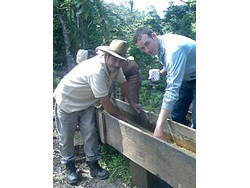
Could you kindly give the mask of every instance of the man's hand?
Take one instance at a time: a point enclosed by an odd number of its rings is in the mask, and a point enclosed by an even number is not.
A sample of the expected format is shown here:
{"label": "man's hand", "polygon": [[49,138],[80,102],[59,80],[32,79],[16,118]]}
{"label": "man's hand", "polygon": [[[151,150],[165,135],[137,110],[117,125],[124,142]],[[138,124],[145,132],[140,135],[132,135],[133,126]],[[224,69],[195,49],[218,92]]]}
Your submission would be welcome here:
{"label": "man's hand", "polygon": [[148,79],[150,79],[152,81],[158,81],[160,78],[160,69],[150,69],[149,71],[149,75]]}
{"label": "man's hand", "polygon": [[156,126],[154,132],[154,134],[153,135],[158,138],[162,138],[163,136],[164,126]]}
{"label": "man's hand", "polygon": [[153,136],[154,135],[156,137],[161,138],[163,137],[163,133],[166,120],[170,112],[171,111],[162,108],[158,117],[158,118],[154,132]]}
{"label": "man's hand", "polygon": [[131,107],[136,111],[138,112],[136,113],[141,113],[139,112],[143,109],[142,108],[141,104],[133,103],[132,102]]}

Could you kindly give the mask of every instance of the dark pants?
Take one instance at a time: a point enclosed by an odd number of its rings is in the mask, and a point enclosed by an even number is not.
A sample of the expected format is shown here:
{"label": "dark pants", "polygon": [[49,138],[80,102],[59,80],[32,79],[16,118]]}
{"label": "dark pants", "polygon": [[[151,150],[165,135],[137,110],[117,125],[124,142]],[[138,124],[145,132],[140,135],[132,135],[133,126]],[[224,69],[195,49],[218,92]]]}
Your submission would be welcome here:
{"label": "dark pants", "polygon": [[182,124],[186,125],[186,116],[188,112],[189,107],[193,100],[192,118],[191,127],[195,129],[196,129],[196,80],[192,80],[194,81],[184,82],[183,82],[179,92],[179,98],[175,104],[172,111],[171,116],[173,120]]}

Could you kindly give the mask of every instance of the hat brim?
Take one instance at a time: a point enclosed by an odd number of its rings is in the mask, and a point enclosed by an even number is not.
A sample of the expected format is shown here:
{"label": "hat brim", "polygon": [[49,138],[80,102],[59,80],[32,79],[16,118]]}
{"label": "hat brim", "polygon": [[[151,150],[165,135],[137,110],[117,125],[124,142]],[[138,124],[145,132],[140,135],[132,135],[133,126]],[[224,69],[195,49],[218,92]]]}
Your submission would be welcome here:
{"label": "hat brim", "polygon": [[106,52],[120,59],[124,60],[128,60],[128,59],[122,56],[121,56],[118,54],[108,49],[109,46],[99,46],[95,49],[97,50],[101,50],[100,51]]}

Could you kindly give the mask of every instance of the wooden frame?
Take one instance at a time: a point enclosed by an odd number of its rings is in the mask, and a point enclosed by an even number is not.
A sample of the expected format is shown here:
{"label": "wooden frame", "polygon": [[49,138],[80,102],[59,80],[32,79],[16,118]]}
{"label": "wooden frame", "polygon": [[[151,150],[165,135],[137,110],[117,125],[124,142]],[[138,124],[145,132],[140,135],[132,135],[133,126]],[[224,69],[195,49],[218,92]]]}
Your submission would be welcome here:
{"label": "wooden frame", "polygon": [[[185,126],[169,120],[165,123],[169,125],[166,127],[164,140],[158,139],[152,135],[157,117],[157,116],[152,113],[144,111],[139,114],[132,110],[128,104],[116,99],[112,102],[124,113],[131,123],[127,123],[118,119],[103,111],[97,110],[97,117],[100,133],[100,137],[103,143],[106,143],[113,147],[127,157],[132,161],[142,167],[149,172],[159,177],[172,186],[177,188],[194,188],[196,185],[196,157],[195,150],[196,138],[195,140],[196,131]],[[132,125],[132,121],[137,125]],[[142,125],[141,128],[138,124]]]}

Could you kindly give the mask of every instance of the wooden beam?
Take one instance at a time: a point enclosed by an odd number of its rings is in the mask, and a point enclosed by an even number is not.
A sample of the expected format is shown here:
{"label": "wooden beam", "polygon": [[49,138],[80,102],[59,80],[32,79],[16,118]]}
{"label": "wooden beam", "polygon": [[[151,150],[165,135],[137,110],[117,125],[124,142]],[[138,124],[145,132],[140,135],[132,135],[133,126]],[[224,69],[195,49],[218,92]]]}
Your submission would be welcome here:
{"label": "wooden beam", "polygon": [[[195,153],[196,151],[196,130],[181,124],[168,119],[165,126],[165,130],[164,132],[163,139],[168,142],[173,143],[180,147],[191,151]],[[149,132],[153,132],[155,128],[158,117],[158,116],[151,112],[146,111],[144,110],[139,113],[135,112],[130,106],[129,104],[118,99],[113,99],[112,101],[127,118],[128,119],[130,124],[135,126],[138,127],[143,128],[149,131]]]}

